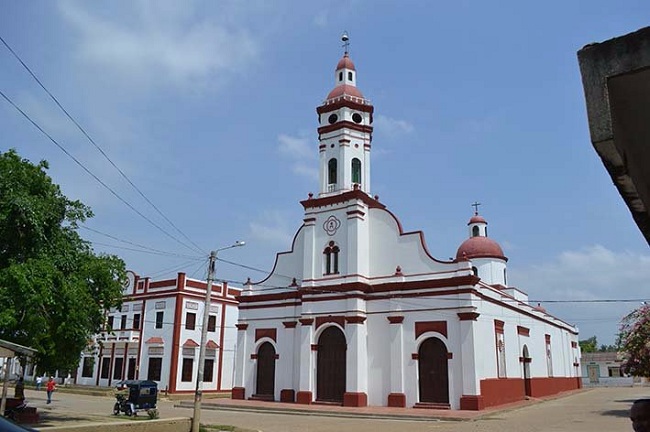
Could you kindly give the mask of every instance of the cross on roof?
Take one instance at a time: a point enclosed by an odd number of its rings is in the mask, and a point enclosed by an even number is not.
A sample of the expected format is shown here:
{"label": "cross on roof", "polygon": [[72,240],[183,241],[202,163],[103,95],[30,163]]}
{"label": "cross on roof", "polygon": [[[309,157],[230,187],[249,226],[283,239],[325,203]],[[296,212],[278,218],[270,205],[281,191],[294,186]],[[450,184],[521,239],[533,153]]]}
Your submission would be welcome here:
{"label": "cross on roof", "polygon": [[478,215],[478,207],[483,204],[476,201],[471,205],[475,208],[475,214]]}

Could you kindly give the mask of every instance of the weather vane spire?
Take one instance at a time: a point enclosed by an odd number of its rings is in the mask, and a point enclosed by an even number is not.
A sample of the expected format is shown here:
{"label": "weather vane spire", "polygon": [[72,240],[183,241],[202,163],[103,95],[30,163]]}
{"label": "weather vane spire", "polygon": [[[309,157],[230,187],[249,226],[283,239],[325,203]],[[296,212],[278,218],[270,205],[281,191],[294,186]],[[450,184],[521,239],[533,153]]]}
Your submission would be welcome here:
{"label": "weather vane spire", "polygon": [[343,42],[344,52],[345,55],[348,55],[349,51],[349,44],[350,46],[349,40],[349,36],[347,32],[348,31],[344,31],[341,37],[341,41]]}
{"label": "weather vane spire", "polygon": [[481,202],[475,201],[472,205],[475,209],[475,215],[478,215],[478,207],[483,204],[479,203]]}

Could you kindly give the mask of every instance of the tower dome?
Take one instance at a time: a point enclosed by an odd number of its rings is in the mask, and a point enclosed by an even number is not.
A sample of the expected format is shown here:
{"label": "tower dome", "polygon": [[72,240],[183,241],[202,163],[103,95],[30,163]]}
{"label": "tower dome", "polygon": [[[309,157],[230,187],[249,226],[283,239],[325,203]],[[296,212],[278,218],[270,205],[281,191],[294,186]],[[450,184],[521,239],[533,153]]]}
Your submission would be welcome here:
{"label": "tower dome", "polygon": [[475,211],[474,215],[470,219],[468,223],[470,237],[461,244],[456,253],[456,259],[489,258],[495,258],[507,261],[502,249],[498,243],[487,236],[487,221]]}
{"label": "tower dome", "polygon": [[328,100],[338,98],[345,95],[360,99],[364,99],[364,97],[360,90],[356,86],[356,68],[347,51],[346,51],[337,64],[335,72],[335,86],[325,99]]}

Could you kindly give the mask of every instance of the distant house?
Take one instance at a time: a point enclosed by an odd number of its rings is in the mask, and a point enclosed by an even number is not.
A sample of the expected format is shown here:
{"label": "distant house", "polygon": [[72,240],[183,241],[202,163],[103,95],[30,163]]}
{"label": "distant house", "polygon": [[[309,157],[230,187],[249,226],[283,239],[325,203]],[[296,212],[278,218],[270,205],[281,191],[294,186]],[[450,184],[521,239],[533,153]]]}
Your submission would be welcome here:
{"label": "distant house", "polygon": [[[122,307],[118,310],[111,310],[107,316],[106,331],[97,335],[88,350],[81,355],[80,365],[76,374],[76,383],[82,385],[111,386],[123,379],[144,379],[156,381],[161,391],[166,390],[170,393],[189,393],[195,390],[207,282],[186,277],[186,273],[180,273],[173,279],[154,281],[147,277],[142,278],[129,270],[128,280],[124,287]],[[236,332],[235,326],[238,316],[238,302],[234,299],[241,291],[224,284],[213,284],[209,313],[204,370],[204,392],[230,390],[232,386]]]}
{"label": "distant house", "polygon": [[583,353],[581,359],[583,382],[586,385],[632,385],[632,377],[625,377],[621,370],[622,361],[617,352],[595,352],[593,353]]}

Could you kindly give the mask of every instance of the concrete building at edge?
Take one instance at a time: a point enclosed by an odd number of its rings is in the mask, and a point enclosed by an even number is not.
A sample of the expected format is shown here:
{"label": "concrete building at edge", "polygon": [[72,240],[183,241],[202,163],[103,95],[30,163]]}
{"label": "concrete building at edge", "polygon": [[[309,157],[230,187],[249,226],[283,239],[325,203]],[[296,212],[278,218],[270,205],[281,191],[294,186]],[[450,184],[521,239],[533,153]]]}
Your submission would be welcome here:
{"label": "concrete building at edge", "polygon": [[[188,278],[185,273],[178,273],[175,279],[152,281],[149,277],[142,278],[129,270],[123,293],[124,297],[121,310],[110,310],[107,319],[107,331],[97,335],[93,344],[82,356],[75,380],[78,385],[112,386],[120,380],[131,379],[144,379],[157,381],[159,390],[171,393],[194,393],[196,385],[199,354],[207,282]],[[236,299],[241,290],[222,284],[213,284],[209,310],[203,392],[230,391],[232,387],[238,303]]]}
{"label": "concrete building at edge", "polygon": [[422,231],[404,232],[398,218],[371,191],[371,147],[374,108],[357,87],[357,70],[347,51],[334,69],[335,86],[317,110],[320,165],[320,191],[301,202],[305,215],[289,251],[278,253],[271,275],[259,282],[247,282],[240,295],[233,399],[281,400],[301,404],[327,402],[357,407],[374,406],[441,408],[478,410],[523,399],[527,396],[539,397],[581,387],[577,328],[549,314],[540,305],[530,305],[526,293],[507,284],[507,259],[499,245],[487,235],[488,222],[477,211],[467,222],[468,239],[459,246],[454,260],[436,260],[427,249]]}

